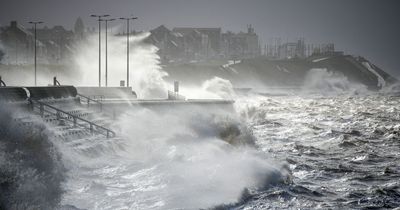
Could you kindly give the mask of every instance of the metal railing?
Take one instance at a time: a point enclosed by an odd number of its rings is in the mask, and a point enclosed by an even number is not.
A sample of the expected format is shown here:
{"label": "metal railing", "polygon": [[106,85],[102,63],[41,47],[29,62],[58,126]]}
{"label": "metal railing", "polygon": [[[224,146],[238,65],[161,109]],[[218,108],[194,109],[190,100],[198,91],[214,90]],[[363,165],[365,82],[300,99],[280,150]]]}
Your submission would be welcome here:
{"label": "metal railing", "polygon": [[6,87],[7,86],[5,82],[3,81],[1,75],[0,78],[0,87]]}
{"label": "metal railing", "polygon": [[[94,103],[99,105],[100,112],[104,111],[103,110],[103,103],[99,100],[90,98],[90,97],[83,95],[82,95],[78,93],[77,96],[78,96],[82,98],[86,99],[87,103],[87,107],[91,107],[90,106],[91,103],[89,102],[94,102]],[[102,100],[102,97],[99,98]]]}
{"label": "metal railing", "polygon": [[[56,116],[58,120],[62,119],[67,120],[73,123],[74,126],[79,126],[84,128],[88,130],[92,133],[96,132],[105,136],[108,138],[116,136],[115,132],[109,129],[90,121],[77,116],[50,105],[40,101],[29,99],[31,106],[33,112],[35,107],[39,109],[39,113],[42,118],[44,117],[45,112]],[[46,108],[46,107],[53,111],[50,111],[44,108]],[[85,124],[78,123],[79,120]]]}
{"label": "metal railing", "polygon": [[102,102],[105,98],[105,96],[103,95],[96,95],[86,96],[78,93],[77,96],[81,97],[82,98],[86,99],[88,109],[92,103],[89,102],[94,102],[94,104],[98,104],[99,106],[99,111],[102,112],[109,117],[113,117],[112,118],[114,121],[116,118],[115,114],[115,110],[114,109],[106,108]]}

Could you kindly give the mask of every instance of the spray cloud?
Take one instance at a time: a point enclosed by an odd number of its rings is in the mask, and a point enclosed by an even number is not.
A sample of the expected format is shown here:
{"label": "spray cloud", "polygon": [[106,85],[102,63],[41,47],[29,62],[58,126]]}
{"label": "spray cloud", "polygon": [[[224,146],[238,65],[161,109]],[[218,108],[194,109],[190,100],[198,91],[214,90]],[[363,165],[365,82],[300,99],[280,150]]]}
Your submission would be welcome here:
{"label": "spray cloud", "polygon": [[[166,92],[166,84],[163,79],[168,74],[162,70],[159,65],[159,57],[156,53],[158,49],[154,46],[143,42],[151,33],[142,33],[137,35],[131,35],[130,40],[130,85],[138,94],[139,98],[165,98]],[[75,79],[76,84],[88,86],[98,86],[98,73],[99,69],[98,58],[98,36],[92,34],[85,43],[80,43],[76,54],[73,59],[79,71],[80,78]],[[127,49],[126,36],[108,35],[108,86],[118,86],[121,79],[126,81],[127,67]],[[102,84],[105,85],[105,41],[103,34],[102,47]]]}

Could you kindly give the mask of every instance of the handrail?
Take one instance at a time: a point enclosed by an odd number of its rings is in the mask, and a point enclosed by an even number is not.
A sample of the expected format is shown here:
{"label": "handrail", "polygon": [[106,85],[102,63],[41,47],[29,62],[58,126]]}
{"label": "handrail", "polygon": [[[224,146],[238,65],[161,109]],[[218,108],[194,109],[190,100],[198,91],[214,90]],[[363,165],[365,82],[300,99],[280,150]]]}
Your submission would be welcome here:
{"label": "handrail", "polygon": [[101,101],[99,102],[104,101],[102,100],[106,97],[103,95],[92,95],[88,98],[92,98],[94,100]]}
{"label": "handrail", "polygon": [[[90,132],[95,132],[94,127],[98,128],[96,129],[104,130],[106,134],[103,133],[96,130],[99,133],[106,136],[108,138],[109,138],[111,133],[111,137],[115,137],[116,136],[115,132],[109,129],[97,124],[77,116],[69,113],[67,112],[45,103],[35,100],[29,99],[29,100],[33,107],[35,103],[39,104],[39,108],[41,116],[43,117],[45,110],[49,113],[57,115],[57,119],[62,118],[63,118],[70,121],[74,123],[74,126],[79,125],[84,128],[87,129],[87,127],[81,124],[77,123],[77,120],[79,120],[89,124],[89,128]],[[56,111],[56,113],[51,112],[44,109],[44,106],[48,107]],[[70,118],[63,117],[59,114],[62,113],[68,116],[72,117],[73,120],[68,119]]]}
{"label": "handrail", "polygon": [[2,76],[0,76],[0,87],[6,87],[7,86],[5,82],[2,80]]}
{"label": "handrail", "polygon": [[100,105],[100,111],[102,111],[103,103],[98,100],[90,98],[90,97],[83,95],[78,93],[77,96],[84,98],[87,100],[87,105],[89,108],[90,104],[90,101],[97,103]]}

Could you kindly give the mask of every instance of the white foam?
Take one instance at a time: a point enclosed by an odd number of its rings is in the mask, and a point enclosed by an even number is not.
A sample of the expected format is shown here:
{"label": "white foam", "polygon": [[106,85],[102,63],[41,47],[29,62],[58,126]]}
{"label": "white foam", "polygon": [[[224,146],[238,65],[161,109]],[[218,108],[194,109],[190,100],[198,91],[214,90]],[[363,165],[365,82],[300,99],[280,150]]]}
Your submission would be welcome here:
{"label": "white foam", "polygon": [[346,94],[354,94],[367,93],[368,91],[366,86],[355,82],[351,82],[342,74],[333,72],[329,72],[326,68],[316,68],[309,70],[306,76],[304,82],[302,89],[304,93],[315,93],[327,95]]}
{"label": "white foam", "polygon": [[[207,208],[226,203],[237,202],[244,188],[257,188],[280,179],[280,173],[273,163],[254,149],[246,147],[235,147],[220,139],[218,127],[230,118],[227,112],[190,108],[172,112],[165,112],[159,113],[145,109],[128,112],[117,120],[116,128],[125,142],[124,151],[116,151],[116,155],[104,150],[101,156],[91,159],[83,158],[81,162],[79,154],[74,156],[80,165],[74,170],[70,172],[72,178],[66,183],[67,191],[62,203],[90,209],[97,208],[106,209],[127,208],[150,209],[189,209]],[[88,185],[84,190],[79,186]],[[98,142],[104,141],[98,138]]]}

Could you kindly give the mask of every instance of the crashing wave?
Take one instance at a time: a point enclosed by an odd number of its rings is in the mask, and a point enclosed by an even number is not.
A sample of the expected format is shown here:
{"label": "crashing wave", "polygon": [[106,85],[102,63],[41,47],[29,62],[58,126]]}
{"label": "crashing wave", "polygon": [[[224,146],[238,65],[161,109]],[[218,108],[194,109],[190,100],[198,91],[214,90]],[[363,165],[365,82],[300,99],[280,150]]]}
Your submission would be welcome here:
{"label": "crashing wave", "polygon": [[324,68],[320,69],[310,69],[306,76],[304,82],[302,89],[304,93],[314,93],[327,95],[346,94],[356,94],[367,93],[368,91],[366,86],[358,83],[350,82],[347,77],[340,73],[335,72],[331,72]]}
{"label": "crashing wave", "polygon": [[44,124],[36,122],[28,126],[20,125],[10,113],[13,113],[7,108],[3,106],[0,109],[0,205],[0,209],[55,209],[59,204],[63,190],[61,185],[65,178],[65,169],[61,160],[61,156],[52,142],[48,131]]}

